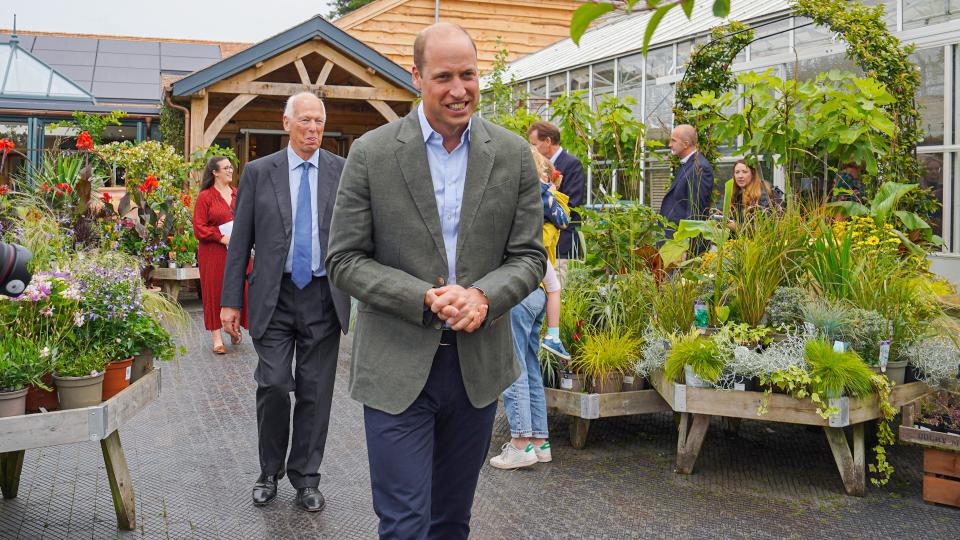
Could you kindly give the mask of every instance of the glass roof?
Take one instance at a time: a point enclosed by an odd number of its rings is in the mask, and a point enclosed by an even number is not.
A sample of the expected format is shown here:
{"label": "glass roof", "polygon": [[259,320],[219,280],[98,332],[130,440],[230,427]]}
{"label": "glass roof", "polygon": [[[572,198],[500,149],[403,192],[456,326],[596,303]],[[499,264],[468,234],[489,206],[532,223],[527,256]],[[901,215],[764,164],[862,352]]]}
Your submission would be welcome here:
{"label": "glass roof", "polygon": [[80,100],[94,102],[93,96],[68,78],[62,75],[18,45],[14,38],[8,43],[0,43],[0,97]]}

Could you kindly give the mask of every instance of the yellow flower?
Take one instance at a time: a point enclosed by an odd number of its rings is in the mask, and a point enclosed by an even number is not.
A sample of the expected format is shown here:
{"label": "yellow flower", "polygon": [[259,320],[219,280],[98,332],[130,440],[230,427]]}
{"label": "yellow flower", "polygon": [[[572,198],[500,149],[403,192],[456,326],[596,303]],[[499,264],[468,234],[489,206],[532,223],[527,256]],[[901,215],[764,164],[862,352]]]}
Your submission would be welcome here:
{"label": "yellow flower", "polygon": [[880,242],[878,237],[874,236],[871,236],[865,241],[866,245],[876,245]]}

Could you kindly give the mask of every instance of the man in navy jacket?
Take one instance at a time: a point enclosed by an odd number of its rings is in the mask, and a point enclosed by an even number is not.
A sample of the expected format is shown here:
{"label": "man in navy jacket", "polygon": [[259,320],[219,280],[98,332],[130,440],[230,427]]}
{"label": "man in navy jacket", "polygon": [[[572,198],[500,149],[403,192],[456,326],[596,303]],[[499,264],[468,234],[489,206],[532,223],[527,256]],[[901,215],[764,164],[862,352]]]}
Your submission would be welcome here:
{"label": "man in navy jacket", "polygon": [[558,266],[557,270],[561,280],[565,278],[568,259],[579,258],[583,252],[576,230],[581,218],[576,209],[584,204],[586,192],[586,180],[583,167],[579,159],[566,151],[560,145],[560,133],[558,128],[549,122],[537,121],[528,130],[528,142],[537,148],[538,152],[549,159],[562,176],[561,184],[557,189],[569,197],[568,205],[571,211],[569,228],[561,231],[557,251]]}
{"label": "man in navy jacket", "polygon": [[[678,157],[681,163],[675,174],[674,179],[661,204],[659,213],[672,223],[676,224],[685,219],[706,219],[713,193],[714,173],[710,164],[698,149],[698,140],[695,128],[687,123],[675,127],[672,132],[669,146],[672,154]],[[666,232],[668,238],[672,238],[674,230],[669,228]]]}

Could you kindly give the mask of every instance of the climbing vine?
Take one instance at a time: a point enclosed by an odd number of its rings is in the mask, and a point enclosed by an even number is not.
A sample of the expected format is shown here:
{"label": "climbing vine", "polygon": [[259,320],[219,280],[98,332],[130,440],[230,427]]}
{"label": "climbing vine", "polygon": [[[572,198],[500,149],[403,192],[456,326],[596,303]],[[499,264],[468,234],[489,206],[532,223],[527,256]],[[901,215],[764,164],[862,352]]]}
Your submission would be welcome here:
{"label": "climbing vine", "polygon": [[[736,20],[726,25],[715,27],[711,32],[709,42],[694,49],[687,64],[684,77],[676,86],[675,105],[673,111],[676,125],[693,122],[693,109],[690,102],[692,97],[705,91],[713,91],[718,95],[734,89],[737,83],[730,67],[735,57],[754,37],[754,31],[745,24]],[[697,126],[700,140],[700,150],[709,161],[714,162],[719,156],[713,136],[713,128]]]}
{"label": "climbing vine", "polygon": [[[909,57],[916,47],[903,44],[889,32],[883,18],[883,6],[868,7],[856,2],[849,2],[845,0],[794,0],[795,15],[809,17],[817,24],[829,28],[840,35],[848,45],[845,55],[862,69],[866,76],[881,82],[896,100],[885,107],[896,127],[889,152],[879,156],[878,174],[874,182],[867,185],[871,198],[883,181],[891,181],[916,183],[921,176],[922,170],[916,155],[916,148],[923,136],[920,124],[921,120],[915,97],[921,81],[919,70]],[[929,202],[915,200],[916,205],[929,206]]]}
{"label": "climbing vine", "polygon": [[184,114],[180,111],[171,107],[167,103],[162,103],[160,110],[160,123],[159,127],[161,140],[165,143],[175,148],[177,152],[182,156],[184,155]]}

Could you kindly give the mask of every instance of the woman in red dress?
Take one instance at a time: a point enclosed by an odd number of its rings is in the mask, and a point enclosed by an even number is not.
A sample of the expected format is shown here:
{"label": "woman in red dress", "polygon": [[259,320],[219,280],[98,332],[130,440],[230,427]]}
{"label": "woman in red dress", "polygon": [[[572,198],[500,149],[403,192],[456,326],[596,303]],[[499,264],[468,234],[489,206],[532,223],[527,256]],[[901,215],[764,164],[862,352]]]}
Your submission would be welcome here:
{"label": "woman in red dress", "polygon": [[[221,156],[214,156],[208,161],[204,171],[200,191],[196,200],[193,219],[194,234],[199,241],[198,259],[203,306],[205,328],[212,333],[214,354],[226,354],[221,334],[220,303],[227,252],[230,236],[221,232],[220,226],[233,221],[233,211],[236,199],[236,189],[232,187],[233,166],[229,159]],[[246,295],[241,313],[241,326],[247,327]]]}

